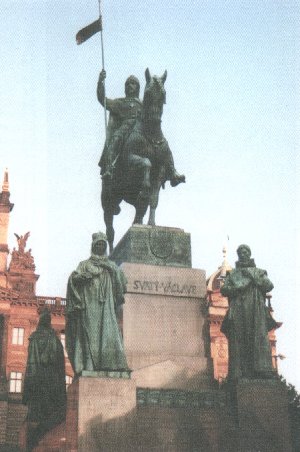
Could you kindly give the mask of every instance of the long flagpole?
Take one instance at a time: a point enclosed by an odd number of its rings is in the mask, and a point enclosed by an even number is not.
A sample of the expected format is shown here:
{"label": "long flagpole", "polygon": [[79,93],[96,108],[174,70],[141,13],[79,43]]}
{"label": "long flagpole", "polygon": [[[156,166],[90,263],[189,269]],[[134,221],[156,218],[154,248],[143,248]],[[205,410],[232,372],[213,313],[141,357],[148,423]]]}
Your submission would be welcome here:
{"label": "long flagpole", "polygon": [[[101,0],[98,0],[99,8],[99,19],[100,25],[101,43],[101,47],[102,65],[102,69],[105,70],[104,53],[104,47],[103,32],[102,19],[101,4]],[[104,114],[105,130],[105,134],[107,134],[107,118],[106,99],[105,80],[103,80],[104,96]]]}

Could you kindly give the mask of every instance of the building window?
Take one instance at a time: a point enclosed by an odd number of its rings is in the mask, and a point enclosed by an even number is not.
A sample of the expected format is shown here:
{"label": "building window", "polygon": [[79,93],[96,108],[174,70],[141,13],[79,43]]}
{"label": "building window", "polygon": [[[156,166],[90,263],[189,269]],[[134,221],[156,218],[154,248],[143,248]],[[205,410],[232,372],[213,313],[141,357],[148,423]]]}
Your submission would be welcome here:
{"label": "building window", "polygon": [[66,340],[65,333],[63,332],[61,332],[60,337],[61,342],[63,346],[64,352],[64,356],[67,357],[68,355],[67,356],[66,345]]}
{"label": "building window", "polygon": [[12,344],[15,345],[23,345],[24,343],[24,328],[20,328],[16,327],[17,328],[13,328],[12,335]]}
{"label": "building window", "polygon": [[60,339],[64,349],[65,351],[65,333],[61,333],[60,335]]}
{"label": "building window", "polygon": [[22,383],[22,373],[20,372],[12,372],[10,373],[9,392],[12,393],[21,393]]}
{"label": "building window", "polygon": [[71,376],[67,375],[65,376],[66,384],[66,388],[68,388],[71,384],[73,380],[73,378]]}

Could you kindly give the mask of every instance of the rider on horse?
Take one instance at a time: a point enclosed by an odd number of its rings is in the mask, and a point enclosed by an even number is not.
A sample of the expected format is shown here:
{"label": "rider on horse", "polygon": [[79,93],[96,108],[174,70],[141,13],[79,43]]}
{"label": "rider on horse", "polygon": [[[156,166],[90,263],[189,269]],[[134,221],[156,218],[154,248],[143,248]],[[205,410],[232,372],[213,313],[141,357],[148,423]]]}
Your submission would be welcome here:
{"label": "rider on horse", "polygon": [[[100,72],[97,90],[97,96],[100,103],[104,106],[104,99],[106,102],[106,108],[110,113],[109,122],[107,130],[107,136],[105,144],[99,164],[101,168],[101,174],[103,179],[112,179],[114,166],[120,152],[122,152],[123,146],[132,131],[137,120],[141,117],[142,103],[139,98],[140,85],[138,79],[132,75],[125,81],[125,98],[121,98],[113,99],[105,98],[104,81],[106,74],[105,69]],[[167,147],[165,158],[166,164],[166,176],[173,187],[185,181],[185,176],[178,173],[175,168],[172,154],[169,148]]]}

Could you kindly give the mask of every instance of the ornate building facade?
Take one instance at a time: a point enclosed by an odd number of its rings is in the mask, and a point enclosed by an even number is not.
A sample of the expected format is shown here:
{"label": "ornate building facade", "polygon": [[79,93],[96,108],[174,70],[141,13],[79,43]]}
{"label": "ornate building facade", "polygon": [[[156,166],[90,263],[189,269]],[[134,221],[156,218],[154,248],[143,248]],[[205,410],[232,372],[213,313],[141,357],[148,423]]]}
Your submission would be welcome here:
{"label": "ornate building facade", "polygon": [[[22,235],[15,234],[17,242],[10,254],[7,241],[10,214],[13,208],[10,198],[8,173],[6,169],[0,197],[0,446],[4,444],[12,449],[17,446],[19,432],[26,415],[26,407],[22,405],[22,391],[27,359],[28,339],[37,326],[40,310],[47,306],[52,314],[52,326],[64,345],[65,341],[65,319],[64,315],[65,301],[62,297],[43,297],[36,295],[36,283],[39,277],[35,272],[35,265],[31,250],[26,248],[30,233]],[[73,376],[72,368],[65,353],[66,379],[67,386],[71,383]]]}

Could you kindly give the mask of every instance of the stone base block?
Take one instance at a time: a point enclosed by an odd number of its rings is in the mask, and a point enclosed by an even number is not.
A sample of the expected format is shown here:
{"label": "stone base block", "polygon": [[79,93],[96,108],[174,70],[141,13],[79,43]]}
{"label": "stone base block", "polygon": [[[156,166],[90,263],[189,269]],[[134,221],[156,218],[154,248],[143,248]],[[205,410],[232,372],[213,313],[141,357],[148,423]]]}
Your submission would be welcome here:
{"label": "stone base block", "polygon": [[1,397],[0,399],[0,444],[5,444],[6,440],[7,422],[8,407],[8,403],[7,400],[1,400]]}
{"label": "stone base block", "polygon": [[135,263],[139,263],[162,266],[185,267],[191,267],[191,252],[190,233],[184,233],[183,229],[159,226],[133,225],[127,232],[121,240],[116,246],[110,257],[113,260],[119,265],[124,262]]}
{"label": "stone base block", "polygon": [[137,387],[144,388],[182,389],[189,390],[201,390],[211,388],[211,376],[207,370],[207,364],[205,360],[197,358],[198,357],[188,359],[179,355],[176,359],[168,360],[144,367],[138,369],[132,373],[133,380],[135,380]]}
{"label": "stone base block", "polygon": [[162,267],[151,265],[127,263],[123,263],[122,267],[128,281],[127,290],[123,312],[123,332],[125,351],[129,367],[133,370],[132,376],[140,387],[189,389],[194,390],[203,388],[203,384],[207,377],[209,349],[209,338],[207,329],[205,300],[206,292],[205,272],[199,269],[170,267]]}
{"label": "stone base block", "polygon": [[253,380],[243,379],[235,386],[233,395],[236,397],[237,410],[237,414],[239,426],[240,452],[288,452],[292,451],[290,425],[288,411],[288,400],[286,391],[278,380]]}
{"label": "stone base block", "polygon": [[110,451],[123,450],[123,444],[118,443],[122,437],[122,431],[127,432],[132,426],[131,418],[135,416],[136,402],[136,388],[135,384],[132,380],[119,378],[104,378],[80,377],[68,388],[68,397],[66,427],[66,450],[70,452],[103,451]]}

